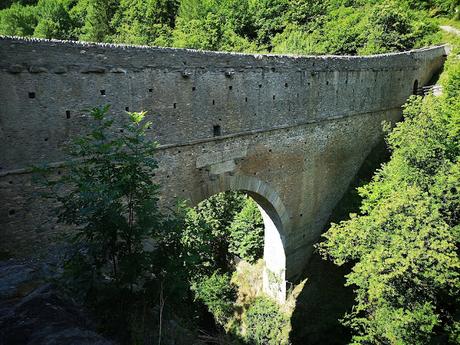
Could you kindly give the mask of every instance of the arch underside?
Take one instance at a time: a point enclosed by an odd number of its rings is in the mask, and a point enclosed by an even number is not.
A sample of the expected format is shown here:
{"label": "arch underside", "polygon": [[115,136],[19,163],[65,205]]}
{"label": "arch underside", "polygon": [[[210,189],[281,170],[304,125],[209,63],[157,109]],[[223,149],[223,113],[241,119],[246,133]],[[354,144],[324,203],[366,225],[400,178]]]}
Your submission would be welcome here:
{"label": "arch underside", "polygon": [[217,193],[229,191],[242,191],[248,194],[257,203],[264,222],[264,260],[265,266],[263,276],[263,281],[264,291],[272,297],[281,302],[284,302],[286,297],[286,235],[285,231],[287,224],[288,216],[284,205],[275,190],[266,183],[254,177],[241,175],[237,176],[221,175],[214,180],[209,182],[202,187],[200,195],[191,201],[194,206],[201,201]]}

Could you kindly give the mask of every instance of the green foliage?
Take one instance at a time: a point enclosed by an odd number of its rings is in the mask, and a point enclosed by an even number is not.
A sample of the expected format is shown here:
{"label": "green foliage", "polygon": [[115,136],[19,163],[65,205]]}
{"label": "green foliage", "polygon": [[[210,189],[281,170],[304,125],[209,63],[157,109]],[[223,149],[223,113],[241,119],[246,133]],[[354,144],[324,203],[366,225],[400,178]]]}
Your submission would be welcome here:
{"label": "green foliage", "polygon": [[248,342],[260,345],[277,345],[288,344],[288,330],[289,318],[282,312],[277,304],[267,297],[257,297],[252,303],[248,309],[243,320],[245,325],[245,337]]}
{"label": "green foliage", "polygon": [[212,275],[208,277],[193,283],[191,288],[195,293],[195,299],[201,301],[213,315],[215,319],[219,324],[224,325],[232,315],[234,309],[233,305],[235,298],[235,289],[230,281],[230,274],[221,274],[216,270]]}
{"label": "green foliage", "polygon": [[139,44],[154,44],[158,39],[164,39],[164,36],[170,36],[169,30],[175,25],[175,20],[178,8],[178,1],[174,0],[150,0],[146,1],[142,0],[121,0],[112,21],[111,25],[115,30],[115,41],[119,42]]}
{"label": "green foliage", "polygon": [[432,44],[440,41],[437,27],[428,15],[447,14],[451,16],[458,15],[458,0],[428,0],[419,2],[411,0],[259,0],[106,0],[51,0],[25,1],[12,2],[10,7],[0,10],[0,33],[50,38],[73,39],[102,42],[114,42],[187,48],[244,52],[262,52],[271,51],[279,53],[310,54],[371,54],[405,50]]}
{"label": "green foliage", "polygon": [[34,36],[36,37],[47,38],[68,39],[72,38],[72,28],[73,24],[70,17],[66,0],[39,0],[36,7],[38,23],[34,31]]}
{"label": "green foliage", "polygon": [[81,0],[68,12],[75,24],[75,34],[80,40],[96,42],[101,42],[110,41],[110,38],[112,31],[110,24],[111,18],[113,17],[116,6],[116,0],[111,1],[103,0]]}
{"label": "green foliage", "polygon": [[460,65],[457,60],[450,58],[442,81],[445,91],[441,97],[411,98],[404,110],[405,121],[398,124],[388,136],[387,140],[392,152],[391,160],[379,170],[371,183],[358,190],[363,200],[360,215],[352,215],[351,219],[332,226],[325,235],[326,241],[320,245],[321,252],[339,265],[348,262],[355,262],[353,270],[347,277],[347,284],[357,287],[356,304],[354,310],[343,321],[355,331],[354,344],[397,344],[458,343],[458,322],[460,282],[458,249],[460,238],[460,196],[460,161],[459,129],[460,119],[460,85],[459,81]]}
{"label": "green foliage", "polygon": [[254,11],[253,18],[255,30],[256,40],[259,46],[271,48],[271,39],[277,34],[282,32],[286,24],[282,15],[280,14],[287,12],[288,8],[288,2],[285,0],[260,0],[255,2],[253,10]]}
{"label": "green foliage", "polygon": [[369,17],[367,30],[369,36],[365,45],[360,52],[363,54],[370,54],[399,51],[410,49],[425,44],[430,44],[430,36],[436,33],[438,27],[423,14],[410,11],[407,7],[403,6],[393,1],[387,1],[374,7],[371,12]]}
{"label": "green foliage", "polygon": [[31,6],[23,6],[15,2],[11,7],[0,11],[0,34],[6,35],[17,36],[32,36],[34,32],[34,29],[38,21],[36,13],[36,8]]}
{"label": "green foliage", "polygon": [[156,204],[158,186],[151,181],[151,177],[158,164],[153,158],[157,144],[145,138],[145,130],[151,124],[144,121],[144,113],[128,113],[127,124],[123,125],[123,134],[115,136],[114,121],[107,116],[108,106],[101,108],[92,108],[91,113],[91,129],[89,133],[79,138],[68,147],[68,153],[72,160],[68,162],[68,172],[56,182],[57,188],[66,185],[66,189],[60,189],[57,198],[60,204],[58,208],[60,222],[76,226],[74,240],[85,247],[84,255],[79,258],[87,262],[87,268],[95,280],[108,282],[121,289],[133,290],[134,284],[139,284],[149,264],[149,252],[144,249],[144,242],[148,239],[157,237],[161,227],[161,217]]}
{"label": "green foliage", "polygon": [[229,252],[237,255],[244,260],[250,263],[254,263],[263,256],[264,238],[264,223],[256,203],[250,198],[246,198],[243,209],[236,215],[231,224],[229,229],[230,235]]}
{"label": "green foliage", "polygon": [[192,277],[203,276],[209,276],[216,270],[221,270],[227,272],[231,270],[232,262],[228,250],[228,229],[233,220],[243,207],[245,197],[241,193],[229,192],[217,194],[203,201],[195,209],[189,209],[185,218],[185,229],[183,234],[182,241],[186,255],[186,259],[190,268]]}

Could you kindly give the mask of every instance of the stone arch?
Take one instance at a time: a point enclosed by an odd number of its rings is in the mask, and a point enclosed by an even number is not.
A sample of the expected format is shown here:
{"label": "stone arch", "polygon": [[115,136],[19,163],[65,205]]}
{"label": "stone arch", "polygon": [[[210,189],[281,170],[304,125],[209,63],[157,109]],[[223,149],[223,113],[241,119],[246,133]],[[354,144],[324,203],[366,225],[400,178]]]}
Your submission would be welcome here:
{"label": "stone arch", "polygon": [[242,175],[238,176],[220,175],[214,180],[210,181],[202,186],[201,191],[192,201],[193,206],[215,194],[227,191],[242,191],[247,193],[257,204],[261,213],[264,223],[264,258],[265,266],[263,280],[264,291],[271,296],[280,302],[284,302],[286,297],[286,257],[287,237],[286,230],[288,227],[289,218],[285,207],[276,191],[268,184],[254,177]]}

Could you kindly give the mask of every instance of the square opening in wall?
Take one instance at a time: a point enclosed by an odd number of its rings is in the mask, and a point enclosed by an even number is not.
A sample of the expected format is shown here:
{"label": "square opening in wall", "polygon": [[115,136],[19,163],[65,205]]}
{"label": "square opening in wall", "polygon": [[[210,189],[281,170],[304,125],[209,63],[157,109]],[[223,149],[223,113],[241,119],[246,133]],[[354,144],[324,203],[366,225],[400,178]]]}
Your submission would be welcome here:
{"label": "square opening in wall", "polygon": [[107,95],[106,94],[106,91],[104,90],[100,90],[100,94],[103,96]]}
{"label": "square opening in wall", "polygon": [[29,98],[34,99],[36,95],[35,96],[35,92],[29,92],[28,95]]}
{"label": "square opening in wall", "polygon": [[66,117],[68,120],[71,116],[70,111],[68,110],[66,110]]}
{"label": "square opening in wall", "polygon": [[219,125],[214,125],[213,128],[213,133],[214,137],[219,136],[221,136],[221,126]]}

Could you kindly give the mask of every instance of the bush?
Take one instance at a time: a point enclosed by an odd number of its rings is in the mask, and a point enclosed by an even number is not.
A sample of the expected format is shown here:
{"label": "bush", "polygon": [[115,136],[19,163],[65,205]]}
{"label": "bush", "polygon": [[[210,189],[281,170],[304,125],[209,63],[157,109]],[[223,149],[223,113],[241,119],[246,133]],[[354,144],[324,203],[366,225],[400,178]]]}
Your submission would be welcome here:
{"label": "bush", "polygon": [[31,6],[23,6],[15,2],[11,7],[0,11],[0,34],[4,35],[17,36],[32,36],[34,32],[35,27],[38,21],[37,15],[36,8]]}
{"label": "bush", "polygon": [[264,223],[257,205],[251,198],[246,198],[243,209],[235,217],[229,228],[230,235],[229,248],[229,252],[237,255],[250,263],[254,263],[263,256],[264,240]]}
{"label": "bush", "polygon": [[203,303],[213,315],[215,319],[219,324],[224,325],[232,315],[233,311],[233,306],[236,296],[236,292],[234,287],[231,283],[231,279],[229,274],[221,274],[216,270],[211,276],[194,282],[192,285],[192,289],[195,293],[195,298]]}
{"label": "bush", "polygon": [[289,343],[288,337],[289,333],[289,318],[282,312],[277,304],[267,297],[257,297],[252,303],[248,309],[244,317],[245,335],[246,340],[258,345],[280,345]]}

